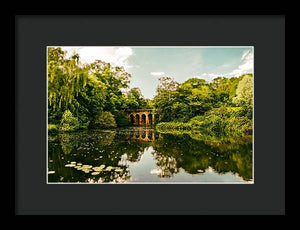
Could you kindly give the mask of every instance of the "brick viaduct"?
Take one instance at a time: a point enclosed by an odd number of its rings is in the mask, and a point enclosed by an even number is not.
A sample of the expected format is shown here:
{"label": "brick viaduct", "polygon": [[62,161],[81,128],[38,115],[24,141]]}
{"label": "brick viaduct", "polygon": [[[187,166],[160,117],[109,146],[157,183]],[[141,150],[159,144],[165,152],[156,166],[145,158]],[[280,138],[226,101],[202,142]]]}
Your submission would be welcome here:
{"label": "brick viaduct", "polygon": [[155,110],[153,109],[138,109],[134,110],[126,111],[126,114],[128,119],[132,124],[142,126],[142,125],[149,126],[153,125],[155,122]]}

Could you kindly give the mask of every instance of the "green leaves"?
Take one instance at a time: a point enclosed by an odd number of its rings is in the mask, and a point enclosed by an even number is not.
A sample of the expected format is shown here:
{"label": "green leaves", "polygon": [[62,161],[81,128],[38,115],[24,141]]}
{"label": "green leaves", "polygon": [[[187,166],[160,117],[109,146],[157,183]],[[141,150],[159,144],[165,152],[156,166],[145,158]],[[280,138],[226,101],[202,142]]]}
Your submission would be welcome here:
{"label": "green leaves", "polygon": [[63,115],[61,120],[60,127],[60,131],[64,132],[67,131],[74,131],[78,129],[80,124],[79,123],[78,118],[73,116],[73,114],[68,110],[66,110]]}
{"label": "green leaves", "polygon": [[[128,88],[131,75],[124,71],[124,67],[113,67],[108,63],[98,60],[89,65],[81,63],[79,55],[75,53],[71,58],[66,58],[66,53],[60,48],[48,48],[48,112],[49,122],[56,124],[61,123],[62,116],[62,112],[66,110],[70,111],[74,117],[77,117],[81,128],[93,127],[97,118],[98,118],[102,111],[106,110],[119,117],[120,113],[124,106],[124,102],[126,97],[121,90]],[[62,130],[72,130],[73,128],[68,124],[63,122]]]}
{"label": "green leaves", "polygon": [[101,113],[95,122],[98,126],[98,127],[103,128],[113,128],[117,126],[113,115],[109,112],[107,111],[105,111]]}
{"label": "green leaves", "polygon": [[249,74],[247,75],[245,75],[241,81],[238,84],[236,92],[236,97],[233,98],[233,102],[238,105],[247,105],[252,106],[253,104],[253,76]]}
{"label": "green leaves", "polygon": [[61,109],[62,106],[68,107],[68,106],[72,101],[84,88],[86,84],[88,75],[88,68],[85,66],[79,64],[79,56],[73,56],[72,59],[65,59],[65,52],[62,51],[61,48],[48,48],[48,95],[49,105],[52,106],[53,104],[53,109]]}

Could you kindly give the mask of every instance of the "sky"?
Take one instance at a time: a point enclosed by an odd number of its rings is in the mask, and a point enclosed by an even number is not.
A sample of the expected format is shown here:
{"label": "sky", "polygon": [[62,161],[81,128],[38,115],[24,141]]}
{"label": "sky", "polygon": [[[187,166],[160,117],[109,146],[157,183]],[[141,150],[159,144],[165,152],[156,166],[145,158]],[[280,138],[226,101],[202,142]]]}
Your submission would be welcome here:
{"label": "sky", "polygon": [[129,47],[122,46],[112,47],[106,47],[100,46],[98,47],[84,46],[82,47],[60,47],[64,50],[68,51],[66,55],[71,55],[76,51],[80,56],[81,62],[90,63],[98,59],[110,63],[114,66],[123,66],[127,72],[131,74],[130,88],[138,87],[145,98],[153,99],[159,82],[158,78],[165,76],[171,77],[180,84],[190,78],[195,77],[211,81],[212,79],[220,76],[227,77],[239,76],[245,73],[253,73],[254,53],[253,47],[249,46],[241,47],[179,47]]}

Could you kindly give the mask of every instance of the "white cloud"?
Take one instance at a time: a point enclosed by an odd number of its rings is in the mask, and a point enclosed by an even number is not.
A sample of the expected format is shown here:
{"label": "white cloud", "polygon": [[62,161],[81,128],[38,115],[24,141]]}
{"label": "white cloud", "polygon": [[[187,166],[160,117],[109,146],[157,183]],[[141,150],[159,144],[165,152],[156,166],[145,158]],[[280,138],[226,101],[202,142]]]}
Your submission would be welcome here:
{"label": "white cloud", "polygon": [[241,62],[239,66],[231,72],[226,75],[230,76],[239,76],[246,73],[253,73],[253,68],[254,56],[252,50],[245,50],[241,58]]}
{"label": "white cloud", "polygon": [[81,62],[86,63],[91,63],[98,59],[107,62],[111,63],[114,66],[122,66],[126,69],[133,67],[128,64],[128,58],[134,54],[132,48],[128,47],[92,47],[88,46],[90,47],[60,47],[64,50],[68,52],[66,56],[71,56],[75,51],[79,54]]}
{"label": "white cloud", "polygon": [[151,72],[151,75],[158,76],[164,75],[166,73],[162,72]]}
{"label": "white cloud", "polygon": [[253,68],[254,56],[252,50],[248,50],[244,51],[240,60],[240,63],[238,67],[232,71],[228,73],[216,73],[218,74],[212,73],[205,73],[201,74],[201,78],[202,77],[209,81],[213,79],[221,76],[224,77],[232,77],[236,76],[237,77],[247,73],[253,73]]}

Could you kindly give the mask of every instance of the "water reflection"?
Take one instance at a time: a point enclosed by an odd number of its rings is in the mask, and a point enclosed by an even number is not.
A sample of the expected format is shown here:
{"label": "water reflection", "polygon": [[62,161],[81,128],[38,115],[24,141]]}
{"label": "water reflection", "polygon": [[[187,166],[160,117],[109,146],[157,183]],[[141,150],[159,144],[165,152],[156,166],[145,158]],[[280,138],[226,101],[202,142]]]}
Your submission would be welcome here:
{"label": "water reflection", "polygon": [[144,127],[134,127],[112,130],[92,130],[54,136],[49,136],[48,153],[48,170],[53,172],[48,177],[48,182],[79,182],[92,183],[111,182],[115,183],[134,182],[252,182],[252,137],[234,138],[223,137],[219,138],[201,135],[200,133],[191,132],[181,133],[183,132],[162,133],[158,132],[153,129]]}

